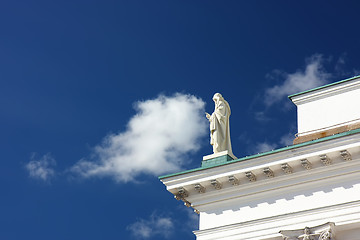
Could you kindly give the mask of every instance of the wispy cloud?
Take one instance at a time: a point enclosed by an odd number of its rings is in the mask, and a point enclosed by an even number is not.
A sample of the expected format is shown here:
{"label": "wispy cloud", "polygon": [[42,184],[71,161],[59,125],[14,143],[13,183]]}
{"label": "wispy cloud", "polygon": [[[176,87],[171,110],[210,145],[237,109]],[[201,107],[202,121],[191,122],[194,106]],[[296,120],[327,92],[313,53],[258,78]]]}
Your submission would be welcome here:
{"label": "wispy cloud", "polygon": [[268,122],[272,119],[268,117],[264,111],[260,111],[258,112],[254,112],[254,116],[257,121],[262,122]]}
{"label": "wispy cloud", "polygon": [[198,230],[199,219],[199,215],[195,213],[192,208],[184,208],[183,206],[179,206],[176,210],[176,218],[172,217],[173,213],[171,211],[167,211],[162,214],[155,210],[148,218],[140,218],[135,222],[131,224],[126,227],[128,231],[130,231],[135,239],[159,239],[160,237],[165,238],[172,238],[176,234],[180,232],[189,233],[194,230]]}
{"label": "wispy cloud", "polygon": [[199,214],[195,213],[193,209],[191,207],[187,208],[183,208],[181,205],[182,208],[181,209],[186,212],[187,218],[187,220],[185,226],[185,231],[189,232],[198,229],[199,221]]}
{"label": "wispy cloud", "polygon": [[269,151],[275,149],[277,146],[277,144],[265,142],[261,142],[257,143],[254,147],[254,153],[261,153]]}
{"label": "wispy cloud", "polygon": [[82,159],[71,168],[71,171],[79,174],[84,177],[105,176],[111,177],[120,182],[136,181],[138,175],[143,173],[157,175],[180,170],[187,160],[186,154],[198,150],[201,142],[200,138],[205,135],[207,124],[203,116],[204,110],[204,102],[195,96],[182,94],[176,94],[172,96],[160,96],[155,99],[139,102],[134,105],[137,112],[129,121],[126,131],[116,134],[111,134],[105,137],[102,143],[95,147],[93,157],[89,159]]}
{"label": "wispy cloud", "polygon": [[161,236],[166,238],[170,237],[171,233],[172,233],[174,228],[174,224],[171,218],[167,217],[161,216],[155,213],[154,213],[148,218],[150,219],[140,219],[134,223],[133,223],[127,227],[127,230],[129,230],[135,238],[140,239],[148,239],[154,237]]}
{"label": "wispy cloud", "polygon": [[328,83],[329,79],[331,75],[325,70],[323,65],[324,59],[322,55],[316,54],[306,60],[306,64],[305,69],[297,71],[293,73],[276,73],[282,76],[286,79],[280,84],[272,87],[265,90],[265,96],[264,101],[267,106],[269,106],[285,98],[286,96],[306,90],[314,88]]}
{"label": "wispy cloud", "polygon": [[292,131],[287,134],[286,134],[281,137],[279,142],[281,146],[287,146],[292,145],[295,138],[295,134],[293,134],[297,131],[294,129]]}
{"label": "wispy cloud", "polygon": [[56,165],[56,161],[49,153],[44,155],[38,159],[36,159],[36,154],[32,154],[31,159],[31,161],[26,164],[25,167],[28,172],[29,172],[29,176],[32,178],[39,179],[44,181],[48,181],[53,177],[55,176],[54,166]]}
{"label": "wispy cloud", "polygon": [[[346,64],[347,58],[348,53],[344,53],[336,60],[334,68],[336,76],[338,76],[342,78],[344,77],[349,78],[353,76],[357,76],[360,74],[360,70],[358,69],[349,69]],[[342,79],[338,79],[336,80],[340,80]]]}
{"label": "wispy cloud", "polygon": [[354,76],[356,76],[360,75],[360,70],[358,69],[353,69],[352,71]]}
{"label": "wispy cloud", "polygon": [[250,149],[252,154],[257,153],[261,153],[269,151],[291,145],[293,144],[293,139],[294,141],[295,137],[293,133],[296,130],[294,130],[280,137],[278,141],[272,142],[271,143],[267,141],[259,142],[258,142]]}
{"label": "wispy cloud", "polygon": [[[275,70],[270,74],[267,77],[279,84],[264,89],[263,96],[256,98],[261,109],[253,112],[254,116],[254,119],[260,123],[269,125],[278,120],[270,107],[277,103],[281,102],[282,109],[288,109],[290,101],[286,102],[287,96],[293,94],[320,86],[329,83],[329,81],[333,75],[328,72],[324,67],[331,61],[331,57],[326,59],[320,54],[315,54],[305,60],[305,66],[302,68],[290,73],[279,70]],[[294,139],[294,134],[297,130],[292,127],[290,133],[283,135],[276,141],[269,142],[265,139],[252,145],[248,150],[250,154],[265,152],[281,147],[291,145]],[[335,71],[340,71],[345,61],[343,56],[337,60]],[[261,98],[261,102],[257,100]]]}

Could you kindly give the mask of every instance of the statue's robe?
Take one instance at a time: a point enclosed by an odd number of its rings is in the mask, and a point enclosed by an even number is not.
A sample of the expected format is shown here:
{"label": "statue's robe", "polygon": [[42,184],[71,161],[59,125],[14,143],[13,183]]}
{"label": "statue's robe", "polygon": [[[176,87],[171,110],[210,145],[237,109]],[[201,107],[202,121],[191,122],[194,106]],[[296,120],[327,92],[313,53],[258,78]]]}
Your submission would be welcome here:
{"label": "statue's robe", "polygon": [[213,147],[213,152],[216,153],[221,152],[227,150],[230,155],[232,155],[232,150],[230,138],[230,134],[229,119],[231,111],[228,104],[226,104],[224,100],[219,100],[215,105],[215,109],[211,116],[209,120],[210,122],[210,132],[211,140],[210,142]]}

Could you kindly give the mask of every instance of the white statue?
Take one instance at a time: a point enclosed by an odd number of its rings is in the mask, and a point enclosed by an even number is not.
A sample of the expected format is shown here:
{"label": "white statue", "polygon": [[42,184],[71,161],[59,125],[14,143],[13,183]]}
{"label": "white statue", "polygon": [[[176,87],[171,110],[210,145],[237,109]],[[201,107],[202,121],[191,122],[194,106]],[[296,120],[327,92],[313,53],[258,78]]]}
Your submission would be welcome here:
{"label": "white statue", "polygon": [[210,134],[211,140],[210,142],[213,147],[213,152],[216,153],[221,152],[227,150],[229,155],[233,155],[232,150],[230,138],[230,132],[229,119],[231,112],[228,102],[224,99],[220,93],[215,93],[213,97],[213,101],[215,102],[215,109],[212,114],[206,113],[206,116],[210,123]]}

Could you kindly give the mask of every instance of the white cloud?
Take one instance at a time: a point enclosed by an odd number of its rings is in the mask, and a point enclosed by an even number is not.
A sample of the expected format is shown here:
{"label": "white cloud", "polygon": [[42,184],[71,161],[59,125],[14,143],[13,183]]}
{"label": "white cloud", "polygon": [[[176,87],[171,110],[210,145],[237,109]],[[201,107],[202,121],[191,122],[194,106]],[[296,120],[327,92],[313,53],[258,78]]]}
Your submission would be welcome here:
{"label": "white cloud", "polygon": [[275,149],[277,146],[277,144],[273,144],[266,142],[259,142],[261,143],[257,143],[254,148],[254,152],[259,153],[267,152],[268,151]]}
{"label": "white cloud", "polygon": [[262,122],[267,122],[271,120],[271,118],[267,116],[265,112],[264,111],[260,111],[258,112],[254,112],[254,116],[257,121]]}
{"label": "white cloud", "polygon": [[279,141],[274,143],[270,143],[266,141],[263,142],[259,142],[252,148],[252,152],[255,153],[261,153],[270,151],[276,149],[292,145],[295,138],[293,132],[291,132],[281,136]]}
{"label": "white cloud", "polygon": [[166,238],[170,236],[173,231],[174,227],[174,223],[170,217],[164,217],[160,216],[155,213],[153,213],[150,217],[149,219],[140,219],[136,222],[128,226],[127,228],[133,235],[134,236],[139,239],[146,239],[151,238],[157,236],[162,236]]}
{"label": "white cloud", "polygon": [[170,172],[179,171],[187,161],[186,154],[198,150],[200,146],[200,138],[205,135],[207,124],[204,115],[204,101],[191,95],[176,94],[172,96],[160,96],[155,99],[143,101],[136,103],[135,108],[138,113],[129,120],[126,132],[115,134],[111,134],[105,137],[102,143],[94,148],[94,155],[92,159],[82,159],[70,169],[72,171],[79,174],[84,177],[103,176],[109,176],[120,182],[136,181],[136,177],[140,174],[145,173],[155,175],[159,175]]}
{"label": "white cloud", "polygon": [[280,139],[280,144],[283,146],[288,146],[292,145],[295,138],[295,134],[293,133],[296,131],[292,131],[294,132],[291,132],[282,136]]}
{"label": "white cloud", "polygon": [[352,71],[354,76],[359,76],[360,74],[360,70],[356,69],[353,69]]}
{"label": "white cloud", "polygon": [[188,220],[187,219],[186,224],[187,228],[186,231],[191,231],[196,230],[198,229],[199,221],[199,214],[195,213],[193,208],[189,207],[190,208],[184,208],[181,206],[184,211],[186,212]]}
{"label": "white cloud", "polygon": [[267,89],[265,92],[265,96],[264,100],[266,105],[269,106],[276,102],[280,101],[289,95],[297,93],[302,91],[307,90],[326,84],[330,78],[330,74],[324,69],[323,64],[324,58],[320,55],[316,54],[306,60],[307,65],[304,70],[299,70],[294,73],[282,73],[281,75],[285,77],[285,81],[281,84]]}
{"label": "white cloud", "polygon": [[40,159],[36,160],[35,161],[36,154],[32,154],[31,161],[25,165],[25,167],[28,171],[30,177],[43,180],[44,181],[49,181],[50,179],[51,178],[55,176],[55,172],[53,168],[56,164],[56,162],[54,158],[48,153],[49,154],[43,155]]}

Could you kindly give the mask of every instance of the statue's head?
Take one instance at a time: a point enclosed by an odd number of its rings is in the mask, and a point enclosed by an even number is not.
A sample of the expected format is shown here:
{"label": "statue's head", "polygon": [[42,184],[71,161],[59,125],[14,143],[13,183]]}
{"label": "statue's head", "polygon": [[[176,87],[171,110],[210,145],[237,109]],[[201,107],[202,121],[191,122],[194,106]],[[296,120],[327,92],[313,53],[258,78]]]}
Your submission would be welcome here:
{"label": "statue's head", "polygon": [[213,97],[213,101],[216,102],[224,98],[222,96],[220,93],[215,93]]}
{"label": "statue's head", "polygon": [[309,227],[305,227],[304,232],[305,234],[309,235],[310,233],[311,232]]}

